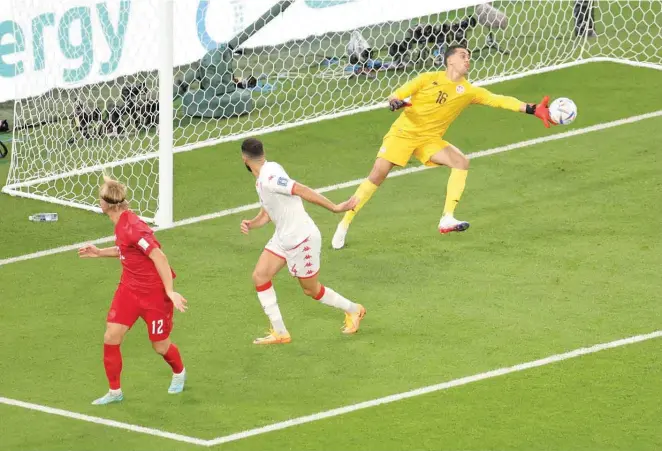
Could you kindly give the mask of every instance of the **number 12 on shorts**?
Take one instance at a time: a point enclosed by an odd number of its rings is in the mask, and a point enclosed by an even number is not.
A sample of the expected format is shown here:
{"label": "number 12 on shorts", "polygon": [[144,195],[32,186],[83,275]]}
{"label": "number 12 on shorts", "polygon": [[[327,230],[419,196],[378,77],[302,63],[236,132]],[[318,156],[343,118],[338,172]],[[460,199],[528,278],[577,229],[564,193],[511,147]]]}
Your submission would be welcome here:
{"label": "number 12 on shorts", "polygon": [[163,332],[163,326],[164,322],[162,318],[158,320],[153,320],[151,323],[151,327],[152,325],[151,331],[153,335],[162,334]]}

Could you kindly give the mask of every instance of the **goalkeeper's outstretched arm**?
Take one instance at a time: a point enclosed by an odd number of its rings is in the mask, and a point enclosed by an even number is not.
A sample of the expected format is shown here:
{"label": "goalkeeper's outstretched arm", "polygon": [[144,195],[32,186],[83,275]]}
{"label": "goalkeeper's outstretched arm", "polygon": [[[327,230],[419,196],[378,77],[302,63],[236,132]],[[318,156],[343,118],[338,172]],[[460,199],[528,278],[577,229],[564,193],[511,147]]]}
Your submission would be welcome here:
{"label": "goalkeeper's outstretched arm", "polygon": [[543,121],[545,127],[549,128],[550,124],[548,107],[549,97],[545,96],[539,104],[529,104],[521,101],[514,97],[499,95],[491,92],[484,88],[476,88],[476,95],[473,103],[475,103],[493,107],[506,109],[512,111],[520,112],[534,115]]}

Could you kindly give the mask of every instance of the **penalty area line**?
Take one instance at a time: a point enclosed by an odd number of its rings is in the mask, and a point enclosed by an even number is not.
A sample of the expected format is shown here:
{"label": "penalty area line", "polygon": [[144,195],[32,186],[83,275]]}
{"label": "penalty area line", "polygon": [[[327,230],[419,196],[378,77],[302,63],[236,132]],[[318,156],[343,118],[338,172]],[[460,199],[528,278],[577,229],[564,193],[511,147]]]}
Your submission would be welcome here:
{"label": "penalty area line", "polygon": [[530,369],[544,366],[554,363],[615,348],[662,337],[662,329],[648,334],[634,336],[578,349],[564,353],[550,356],[544,358],[469,376],[434,385],[424,387],[405,392],[371,400],[289,420],[216,438],[208,441],[207,446],[213,446],[244,439],[259,435],[346,414],[365,409],[399,401],[460,386]]}
{"label": "penalty area line", "polygon": [[497,377],[544,366],[559,362],[616,348],[662,337],[662,329],[646,334],[638,335],[581,348],[539,359],[468,376],[437,384],[325,411],[288,420],[211,439],[204,439],[168,432],[161,430],[88,415],[31,403],[8,398],[0,397],[0,404],[17,407],[105,426],[158,437],[205,447],[211,447],[297,426],[355,412],[361,410],[441,391]]}
{"label": "penalty area line", "polygon": [[209,440],[201,439],[141,426],[93,416],[65,410],[22,401],[3,397],[0,397],[0,404],[18,407],[26,409],[82,421],[86,422],[140,433],[201,446],[208,446]]}
{"label": "penalty area line", "polygon": [[[591,133],[662,116],[662,109],[654,112],[639,115],[555,134],[541,137],[468,154],[467,157],[471,159],[493,155],[539,144]],[[0,260],[0,266],[43,257],[75,250],[87,243],[102,244],[114,241],[114,236],[107,236],[96,240],[77,243]],[[180,227],[256,209],[260,207],[260,203],[252,203],[212,213],[185,219],[174,222],[172,226],[165,228],[155,228],[156,231]],[[321,194],[359,185],[366,178],[361,178],[316,189]],[[417,166],[393,171],[389,174],[388,178],[401,176],[433,169],[433,167]]]}

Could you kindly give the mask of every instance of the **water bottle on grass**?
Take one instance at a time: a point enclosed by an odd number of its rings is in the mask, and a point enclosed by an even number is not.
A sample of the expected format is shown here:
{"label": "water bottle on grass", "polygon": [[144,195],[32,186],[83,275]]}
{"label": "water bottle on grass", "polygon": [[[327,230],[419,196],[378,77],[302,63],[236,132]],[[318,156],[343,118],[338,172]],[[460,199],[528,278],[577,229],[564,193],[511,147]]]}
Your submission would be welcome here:
{"label": "water bottle on grass", "polygon": [[58,214],[56,213],[37,213],[37,214],[29,216],[29,220],[35,222],[54,222],[58,220]]}

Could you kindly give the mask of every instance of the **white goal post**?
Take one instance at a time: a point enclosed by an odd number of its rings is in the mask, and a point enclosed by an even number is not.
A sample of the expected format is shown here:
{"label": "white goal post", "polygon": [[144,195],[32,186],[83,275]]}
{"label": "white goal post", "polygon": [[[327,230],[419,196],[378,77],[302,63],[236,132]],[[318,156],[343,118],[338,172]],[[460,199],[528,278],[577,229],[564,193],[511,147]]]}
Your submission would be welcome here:
{"label": "white goal post", "polygon": [[443,49],[458,42],[473,51],[472,83],[488,84],[591,62],[609,61],[662,70],[662,2],[638,0],[491,1],[465,0],[9,0],[9,20],[0,20],[0,107],[13,104],[14,116],[10,171],[2,192],[97,212],[97,192],[102,173],[108,173],[129,186],[132,208],[146,219],[166,228],[174,222],[174,153],[379,108],[393,89],[422,71],[443,70]]}

